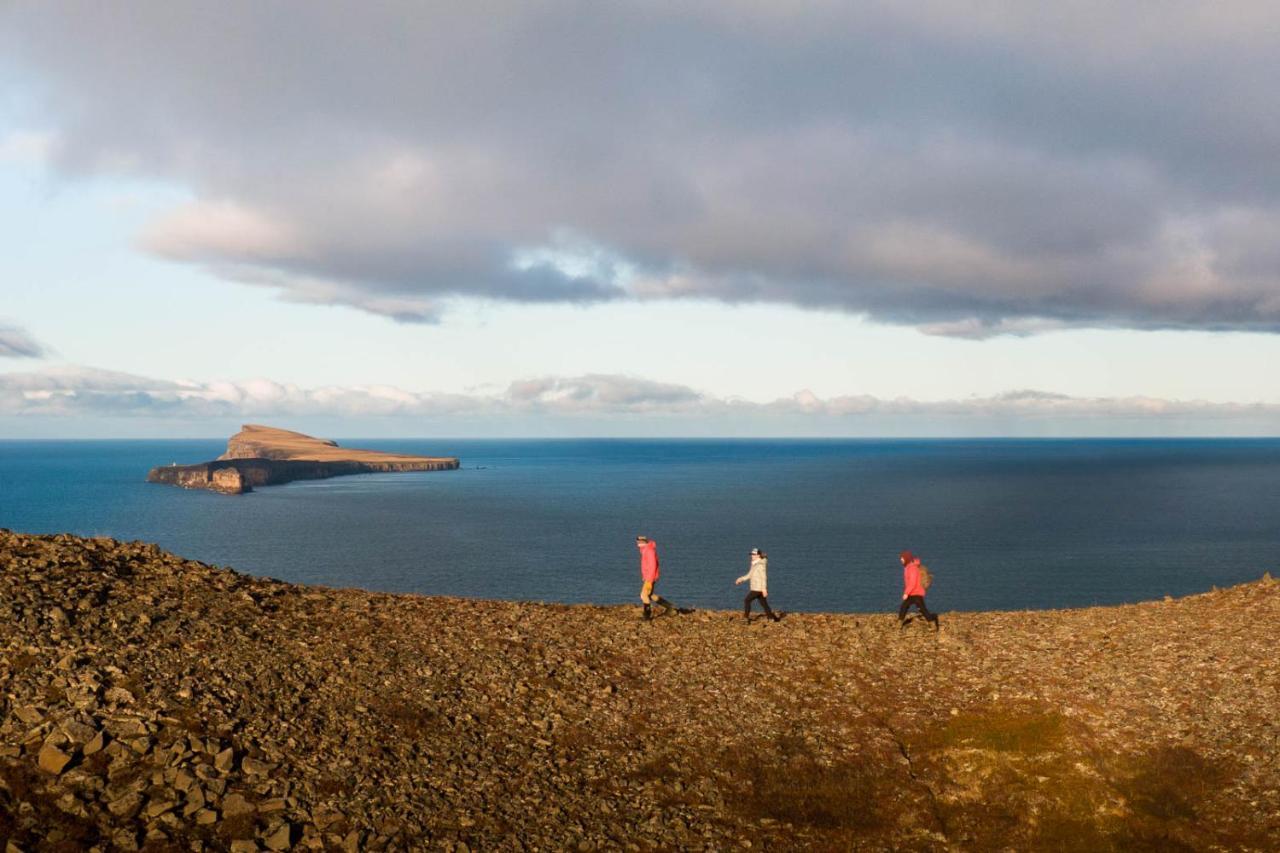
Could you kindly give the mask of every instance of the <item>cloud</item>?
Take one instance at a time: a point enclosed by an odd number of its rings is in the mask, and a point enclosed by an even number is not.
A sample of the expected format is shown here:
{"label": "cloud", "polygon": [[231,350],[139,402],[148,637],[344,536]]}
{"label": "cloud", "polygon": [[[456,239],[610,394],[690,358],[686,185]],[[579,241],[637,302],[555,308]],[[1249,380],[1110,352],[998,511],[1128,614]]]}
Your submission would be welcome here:
{"label": "cloud", "polygon": [[0,358],[40,358],[47,354],[47,349],[24,330],[15,326],[0,323]]}
{"label": "cloud", "polygon": [[121,16],[106,5],[55,0],[0,9],[0,50],[9,83],[47,131],[40,155],[66,176],[120,173],[182,184],[196,200],[158,220],[139,239],[146,250],[308,303],[341,304],[408,322],[434,322],[453,298],[586,303],[623,299],[684,298],[776,303],[850,312],[943,334],[978,338],[1078,326],[1276,331],[1280,326],[1280,106],[1267,83],[1280,73],[1273,9],[1253,2],[1137,4],[959,4],[954,2],[814,4],[801,8],[713,0],[688,4],[546,2],[519,6],[467,3],[297,4],[154,2]]}
{"label": "cloud", "polygon": [[567,413],[576,412],[614,412],[641,413],[655,411],[682,411],[692,409],[709,400],[703,395],[684,385],[662,383],[626,376],[593,374],[574,378],[548,377],[518,381],[511,384],[505,396],[505,402],[512,406]]}
{"label": "cloud", "polygon": [[262,379],[246,381],[168,381],[88,368],[64,367],[37,372],[0,374],[0,417],[77,422],[85,418],[147,419],[197,421],[268,419],[290,423],[318,419],[339,422],[418,424],[470,424],[501,432],[553,423],[568,434],[597,431],[643,434],[654,429],[671,434],[841,435],[846,434],[914,435],[949,434],[1094,434],[1121,427],[1129,433],[1274,434],[1280,427],[1280,404],[1185,401],[1136,396],[1087,398],[1034,390],[1019,390],[993,396],[934,401],[854,395],[821,398],[807,390],[768,403],[718,397],[685,386],[629,376],[594,374],[572,377],[537,377],[516,381],[500,392],[465,394],[409,391],[387,385],[304,387]]}
{"label": "cloud", "polygon": [[114,371],[65,366],[38,372],[0,373],[0,415],[76,417],[81,414],[110,412],[123,415],[196,417],[321,415],[326,416],[500,416],[518,414],[600,414],[619,415],[690,411],[711,400],[684,386],[614,375],[537,378],[513,382],[502,394],[460,394],[412,392],[386,385],[304,387],[262,379],[237,382],[221,380],[206,382],[158,380]]}
{"label": "cloud", "polygon": [[55,142],[50,134],[32,131],[14,131],[0,138],[0,163],[24,163],[43,164],[50,158]]}

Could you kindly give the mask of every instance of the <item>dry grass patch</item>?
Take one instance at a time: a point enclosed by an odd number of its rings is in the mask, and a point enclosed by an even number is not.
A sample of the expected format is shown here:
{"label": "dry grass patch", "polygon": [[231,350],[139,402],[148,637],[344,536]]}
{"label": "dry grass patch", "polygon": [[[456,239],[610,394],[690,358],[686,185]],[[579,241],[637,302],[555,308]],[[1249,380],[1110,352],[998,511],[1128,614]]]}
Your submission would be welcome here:
{"label": "dry grass patch", "polygon": [[1117,757],[1102,749],[1088,730],[1052,711],[1027,705],[1018,707],[990,708],[959,714],[918,738],[916,746],[940,775],[948,824],[978,849],[1018,841],[1029,849],[1097,853],[1109,851],[1180,851],[1229,842],[1200,822],[1205,803],[1226,777],[1223,771],[1187,747],[1161,747],[1141,754]]}
{"label": "dry grass patch", "polygon": [[953,717],[940,729],[926,734],[920,744],[927,749],[953,749],[957,748],[980,749],[1011,753],[1036,754],[1059,748],[1067,734],[1066,720],[1059,714],[1028,706],[1005,709],[995,708],[972,712],[966,712]]}
{"label": "dry grass patch", "polygon": [[763,818],[826,830],[868,830],[883,824],[883,770],[862,759],[847,759],[830,762],[820,759],[802,738],[783,734],[754,748],[742,747],[726,756],[725,766],[741,788],[732,799],[745,816],[757,820]]}
{"label": "dry grass patch", "polygon": [[1134,811],[1161,821],[1196,820],[1200,806],[1218,786],[1225,775],[1223,769],[1214,765],[1189,748],[1176,746],[1156,749],[1137,758],[1132,758],[1122,763],[1124,775],[1115,785]]}

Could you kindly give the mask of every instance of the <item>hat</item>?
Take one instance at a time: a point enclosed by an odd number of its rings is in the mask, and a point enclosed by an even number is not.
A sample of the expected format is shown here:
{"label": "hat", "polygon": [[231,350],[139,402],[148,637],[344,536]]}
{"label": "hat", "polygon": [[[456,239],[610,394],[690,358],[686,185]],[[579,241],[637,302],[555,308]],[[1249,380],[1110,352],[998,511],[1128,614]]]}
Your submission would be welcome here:
{"label": "hat", "polygon": [[645,535],[637,535],[636,540],[638,542],[647,542],[649,538]]}
{"label": "hat", "polygon": [[910,550],[905,550],[900,553],[900,558],[904,563],[909,564],[917,559],[915,556]]}

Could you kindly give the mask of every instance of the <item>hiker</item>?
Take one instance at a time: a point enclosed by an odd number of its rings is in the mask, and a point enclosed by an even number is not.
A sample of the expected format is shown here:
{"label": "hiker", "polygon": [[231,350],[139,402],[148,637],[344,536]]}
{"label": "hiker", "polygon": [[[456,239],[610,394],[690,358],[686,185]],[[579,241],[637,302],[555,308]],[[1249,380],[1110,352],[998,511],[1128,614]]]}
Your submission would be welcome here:
{"label": "hiker", "polygon": [[643,604],[643,617],[646,621],[652,619],[651,604],[656,604],[664,608],[664,613],[670,614],[675,609],[673,605],[662,597],[654,593],[654,587],[659,578],[659,561],[657,552],[656,543],[644,535],[638,535],[635,540],[640,553],[640,565],[642,580],[642,586],[640,597]]}
{"label": "hiker", "polygon": [[929,581],[928,571],[922,565],[918,557],[909,551],[902,551],[899,556],[904,569],[904,592],[898,615],[901,628],[905,628],[908,621],[906,617],[910,606],[916,606],[923,617],[933,625],[935,630],[940,630],[937,614],[930,613],[924,601]]}
{"label": "hiker", "polygon": [[750,553],[750,564],[748,573],[735,581],[735,585],[739,585],[745,582],[749,582],[749,591],[744,600],[744,616],[747,622],[751,622],[751,608],[754,601],[759,600],[767,618],[777,622],[781,617],[777,615],[771,610],[768,600],[767,575],[767,554],[758,548],[753,548]]}

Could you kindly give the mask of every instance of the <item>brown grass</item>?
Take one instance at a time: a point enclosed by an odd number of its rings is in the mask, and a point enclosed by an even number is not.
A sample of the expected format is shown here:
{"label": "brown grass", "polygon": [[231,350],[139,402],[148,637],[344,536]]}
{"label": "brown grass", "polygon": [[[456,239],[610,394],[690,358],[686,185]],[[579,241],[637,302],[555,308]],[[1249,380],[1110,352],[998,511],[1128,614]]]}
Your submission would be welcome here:
{"label": "brown grass", "polygon": [[1135,811],[1162,821],[1196,820],[1199,806],[1219,784],[1224,774],[1222,769],[1214,766],[1192,750],[1177,746],[1160,748],[1128,762],[1126,775],[1114,784]]}
{"label": "brown grass", "polygon": [[966,748],[1032,754],[1059,748],[1067,732],[1064,718],[1056,712],[1047,712],[1034,707],[1017,708],[993,708],[980,711],[963,713],[950,719],[941,729],[927,734],[922,745],[928,748]]}
{"label": "brown grass", "polygon": [[[229,441],[244,447],[252,447],[258,456],[280,460],[380,462],[386,463],[401,462],[441,461],[445,457],[429,457],[356,449],[342,448],[325,440],[292,431],[261,425],[247,425]],[[218,458],[232,458],[227,453]]]}
{"label": "brown grass", "polygon": [[1097,853],[1112,851],[1174,851],[1198,849],[1219,838],[1197,823],[1205,803],[1226,777],[1225,771],[1185,747],[1165,747],[1135,755],[1116,757],[1096,746],[1088,731],[1054,712],[1033,706],[989,708],[958,715],[918,738],[916,746],[941,773],[943,786],[969,793],[945,806],[948,825],[969,835],[976,848],[998,847],[1018,838],[1027,849]]}
{"label": "brown grass", "polygon": [[865,830],[881,825],[883,818],[881,771],[869,761],[849,760],[827,762],[820,759],[802,738],[783,734],[754,748],[740,747],[725,758],[733,779],[741,780],[742,790],[732,799],[747,818],[763,818],[826,830]]}

